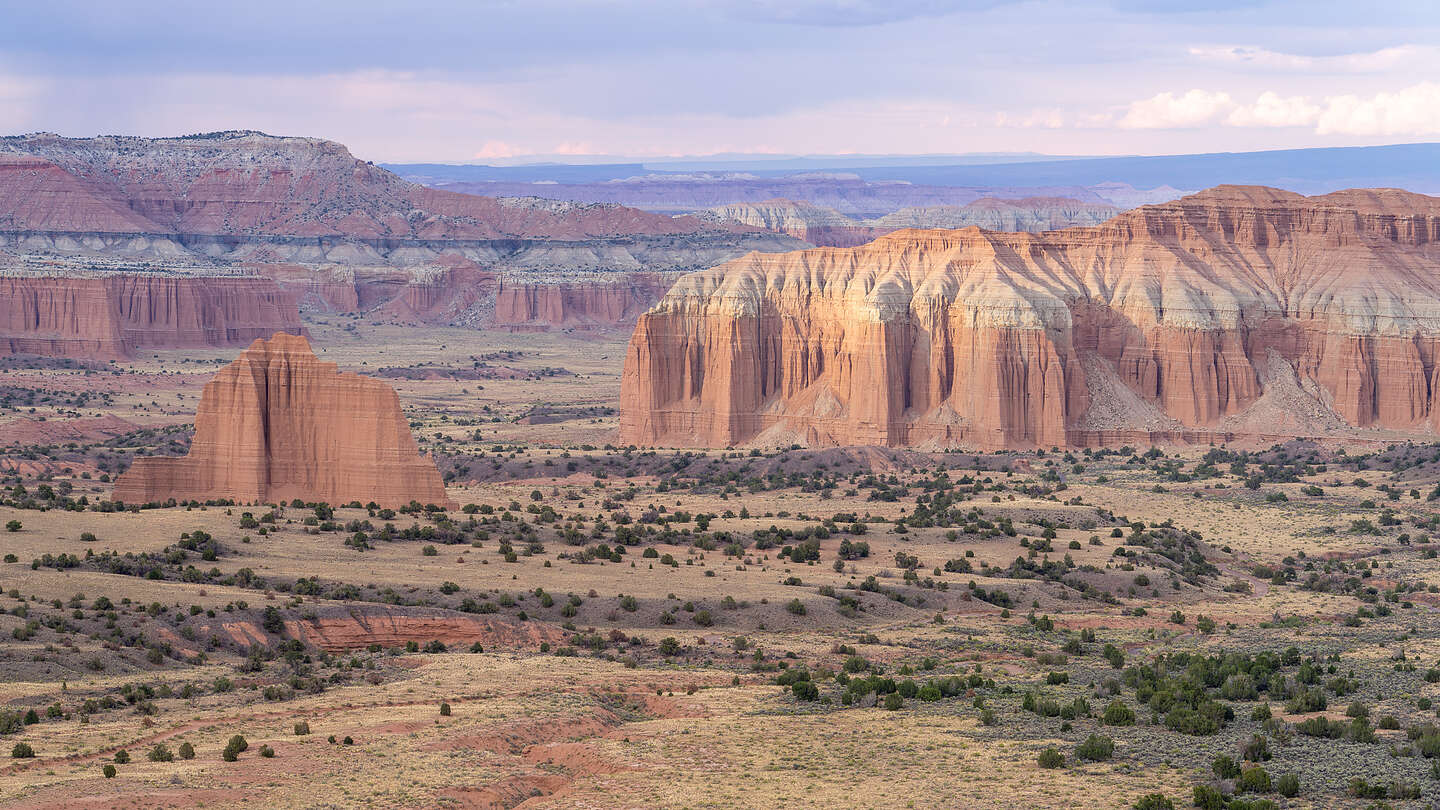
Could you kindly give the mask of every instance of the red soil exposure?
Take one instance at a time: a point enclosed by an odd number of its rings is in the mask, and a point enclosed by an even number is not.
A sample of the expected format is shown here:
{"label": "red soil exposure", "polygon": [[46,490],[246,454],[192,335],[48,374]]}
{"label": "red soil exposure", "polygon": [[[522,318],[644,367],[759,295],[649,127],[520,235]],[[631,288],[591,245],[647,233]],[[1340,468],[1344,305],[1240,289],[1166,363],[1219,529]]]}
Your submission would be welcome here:
{"label": "red soil exposure", "polygon": [[467,646],[477,642],[486,648],[536,648],[543,642],[557,643],[565,640],[566,634],[557,627],[537,621],[522,622],[488,615],[483,616],[443,611],[410,608],[405,610],[353,610],[349,615],[321,616],[314,620],[286,621],[286,635],[330,652],[362,648],[376,643],[384,647],[402,647],[410,640],[422,645],[437,640],[449,646]]}
{"label": "red soil exposure", "polygon": [[468,810],[511,810],[525,804],[529,799],[553,796],[569,786],[572,780],[568,776],[549,774],[532,774],[507,778],[481,788],[462,787],[446,789],[439,794],[448,799],[451,806]]}
{"label": "red soil exposure", "polygon": [[515,723],[482,735],[459,736],[437,741],[426,746],[425,750],[480,750],[503,755],[524,756],[531,747],[555,741],[571,741],[582,738],[601,736],[620,724],[620,718],[607,712],[602,715],[576,718],[561,718]]}
{"label": "red soil exposure", "polygon": [[65,786],[57,786],[19,803],[7,805],[8,810],[126,810],[130,808],[137,810],[153,810],[157,808],[172,808],[176,810],[245,801],[250,792],[242,789],[148,790],[149,786],[132,780],[107,780],[120,783],[103,793],[78,797],[64,794]]}
{"label": "red soil exposure", "polygon": [[0,425],[0,445],[32,445],[55,444],[70,442],[87,442],[106,439],[132,432],[138,428],[135,424],[113,415],[92,418],[35,420],[26,418],[19,418]]}

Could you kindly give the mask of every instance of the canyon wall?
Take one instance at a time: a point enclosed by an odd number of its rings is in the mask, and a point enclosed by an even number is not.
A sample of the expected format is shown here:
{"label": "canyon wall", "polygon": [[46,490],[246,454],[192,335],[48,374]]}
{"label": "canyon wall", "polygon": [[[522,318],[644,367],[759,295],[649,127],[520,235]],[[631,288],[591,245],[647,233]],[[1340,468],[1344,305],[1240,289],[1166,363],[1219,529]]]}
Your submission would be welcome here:
{"label": "canyon wall", "polygon": [[298,302],[301,311],[322,314],[358,314],[380,322],[539,331],[554,329],[603,329],[633,326],[639,315],[656,303],[680,274],[647,272],[568,274],[538,281],[532,276],[504,276],[448,253],[440,262],[412,268],[275,265],[258,265],[253,269],[274,277],[281,288]]}
{"label": "canyon wall", "polygon": [[565,283],[545,283],[501,282],[495,304],[494,325],[512,328],[605,328],[633,324],[641,314],[659,301],[674,281],[675,276],[662,274],[627,274],[618,280],[596,280]]}
{"label": "canyon wall", "polygon": [[660,303],[640,318],[628,349],[622,387],[621,438],[637,444],[725,446],[743,443],[863,444],[995,448],[1332,433],[1362,429],[1428,434],[1440,426],[1437,355],[1440,344],[1440,199],[1391,190],[1342,192],[1310,198],[1266,188],[1221,187],[1174,202],[1136,209],[1100,225],[1033,234],[904,229],[860,247],[748,256],[680,279]]}
{"label": "canyon wall", "polygon": [[140,349],[218,347],[244,343],[280,331],[298,334],[303,331],[295,301],[271,280],[247,277],[191,277],[121,274],[100,277],[0,276],[0,354],[34,354],[85,359],[121,359]]}
{"label": "canyon wall", "polygon": [[379,380],[338,372],[335,365],[318,360],[305,338],[277,332],[270,340],[257,340],[205,386],[196,416],[196,430],[189,454],[183,458],[140,457],[115,483],[113,499],[129,503],[224,499],[245,503],[287,502],[293,499],[340,504],[358,500],[394,507],[412,502],[447,504],[446,488],[433,461],[420,455],[394,389]]}

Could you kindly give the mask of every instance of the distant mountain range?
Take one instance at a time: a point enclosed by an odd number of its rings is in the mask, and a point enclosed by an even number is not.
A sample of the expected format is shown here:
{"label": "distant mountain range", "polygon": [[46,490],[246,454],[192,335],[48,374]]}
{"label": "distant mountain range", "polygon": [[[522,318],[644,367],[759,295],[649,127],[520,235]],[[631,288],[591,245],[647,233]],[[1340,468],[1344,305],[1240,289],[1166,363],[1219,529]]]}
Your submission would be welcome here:
{"label": "distant mountain range", "polygon": [[1440,143],[1157,156],[1097,157],[1050,157],[1037,155],[863,156],[749,158],[731,156],[581,165],[557,163],[500,166],[431,164],[393,164],[385,167],[412,182],[475,194],[541,197],[582,202],[610,202],[671,213],[782,198],[831,207],[850,216],[879,217],[906,207],[968,204],[982,198],[1061,197],[1126,207],[1174,199],[1183,193],[1223,183],[1265,185],[1310,194],[1360,187],[1394,187],[1424,193],[1440,193]]}

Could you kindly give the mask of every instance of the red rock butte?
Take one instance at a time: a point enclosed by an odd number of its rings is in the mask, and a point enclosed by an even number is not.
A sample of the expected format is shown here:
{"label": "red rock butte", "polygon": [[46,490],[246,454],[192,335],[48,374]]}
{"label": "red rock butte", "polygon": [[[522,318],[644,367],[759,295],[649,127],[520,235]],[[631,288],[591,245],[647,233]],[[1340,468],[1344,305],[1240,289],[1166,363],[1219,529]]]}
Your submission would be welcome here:
{"label": "red rock butte", "polygon": [[269,503],[296,500],[340,504],[355,501],[391,506],[418,503],[446,505],[447,497],[442,478],[432,459],[420,455],[393,388],[380,381],[350,373],[338,373],[335,364],[319,361],[305,338],[279,333],[268,340],[257,340],[205,386],[196,417],[196,431],[189,454],[183,458],[140,458],[115,482],[114,499],[128,503],[225,499],[246,503]]}
{"label": "red rock butte", "polygon": [[621,437],[644,445],[725,446],[743,443],[997,448],[1172,441],[1274,440],[1289,436],[1434,434],[1440,418],[1440,199],[1390,189],[1346,191],[1311,197],[1260,187],[1223,186],[1172,202],[1129,211],[1099,225],[1032,234],[963,230],[903,230],[858,247],[746,256],[683,278],[639,321],[629,346],[622,383]]}
{"label": "red rock butte", "polygon": [[238,346],[281,330],[298,335],[304,332],[294,297],[269,279],[250,277],[190,277],[123,273],[97,277],[31,276],[0,276],[0,354],[31,354],[89,359],[118,359],[131,356],[138,350]]}

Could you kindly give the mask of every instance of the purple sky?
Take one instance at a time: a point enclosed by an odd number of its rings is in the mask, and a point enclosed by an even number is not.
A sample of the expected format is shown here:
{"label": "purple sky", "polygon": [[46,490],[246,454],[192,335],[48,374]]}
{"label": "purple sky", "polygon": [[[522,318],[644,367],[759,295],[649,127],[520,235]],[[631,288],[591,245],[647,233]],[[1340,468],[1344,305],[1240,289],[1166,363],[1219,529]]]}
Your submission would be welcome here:
{"label": "purple sky", "polygon": [[163,135],[241,128],[332,138],[374,161],[481,161],[528,155],[669,156],[721,153],[890,154],[1033,151],[1057,154],[1151,154],[1440,140],[1440,4],[1424,1],[1117,0],[1066,2],[987,0],[546,0],[431,3],[250,1],[242,3],[46,1],[7,8],[0,30],[0,134],[47,130],[69,135],[112,133]]}

